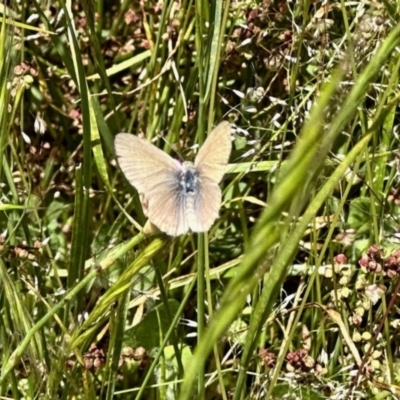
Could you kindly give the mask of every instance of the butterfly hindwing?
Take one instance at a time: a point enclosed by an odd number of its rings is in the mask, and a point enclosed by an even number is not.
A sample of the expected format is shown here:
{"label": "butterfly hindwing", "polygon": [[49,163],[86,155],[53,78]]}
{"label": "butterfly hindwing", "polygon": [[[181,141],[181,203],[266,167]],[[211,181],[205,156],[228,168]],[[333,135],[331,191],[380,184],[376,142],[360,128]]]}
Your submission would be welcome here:
{"label": "butterfly hindwing", "polygon": [[187,196],[186,200],[187,216],[189,227],[193,232],[204,232],[209,230],[218,216],[221,203],[221,191],[217,183],[209,179],[203,177],[201,181],[201,186],[199,191],[196,196]]}
{"label": "butterfly hindwing", "polygon": [[150,192],[147,201],[147,214],[151,222],[164,232],[171,236],[178,236],[185,233],[189,230],[185,198],[179,190],[177,186],[177,181],[171,181],[168,183],[156,187]]}

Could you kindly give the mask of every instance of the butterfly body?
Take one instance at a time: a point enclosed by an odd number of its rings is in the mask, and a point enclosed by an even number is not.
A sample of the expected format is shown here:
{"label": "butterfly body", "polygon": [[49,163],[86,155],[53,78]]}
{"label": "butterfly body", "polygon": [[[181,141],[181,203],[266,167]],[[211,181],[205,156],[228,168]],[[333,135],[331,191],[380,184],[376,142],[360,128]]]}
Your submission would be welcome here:
{"label": "butterfly body", "polygon": [[179,188],[179,192],[186,195],[198,192],[200,185],[200,179],[199,174],[192,162],[184,162],[182,165],[182,172],[180,173]]}
{"label": "butterfly body", "polygon": [[221,193],[218,183],[222,180],[231,150],[230,126],[229,122],[222,122],[212,131],[204,144],[199,151],[194,163],[190,162],[180,163],[147,141],[130,134],[121,133],[116,136],[115,143],[115,148],[119,164],[124,174],[132,185],[143,195],[143,204],[147,215],[152,223],[162,231],[172,236],[178,236],[189,231],[202,232],[209,230],[218,215],[221,202]]}

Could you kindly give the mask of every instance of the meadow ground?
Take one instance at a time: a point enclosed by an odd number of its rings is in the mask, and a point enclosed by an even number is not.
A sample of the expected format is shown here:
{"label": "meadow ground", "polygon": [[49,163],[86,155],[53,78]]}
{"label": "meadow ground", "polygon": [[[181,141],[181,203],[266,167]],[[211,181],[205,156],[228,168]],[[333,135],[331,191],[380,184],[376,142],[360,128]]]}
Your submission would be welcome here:
{"label": "meadow ground", "polygon": [[[399,126],[400,9],[397,1],[220,1],[66,1],[13,0],[1,6],[0,59],[0,191],[0,395],[8,398],[89,399],[323,399],[399,398],[400,329]],[[223,202],[217,219],[208,233],[188,233],[175,238],[162,234],[145,236],[141,229],[146,221],[138,194],[121,173],[114,152],[114,136],[121,131],[143,136],[178,160],[192,160],[212,128],[225,119],[232,124],[232,152],[221,187]]]}

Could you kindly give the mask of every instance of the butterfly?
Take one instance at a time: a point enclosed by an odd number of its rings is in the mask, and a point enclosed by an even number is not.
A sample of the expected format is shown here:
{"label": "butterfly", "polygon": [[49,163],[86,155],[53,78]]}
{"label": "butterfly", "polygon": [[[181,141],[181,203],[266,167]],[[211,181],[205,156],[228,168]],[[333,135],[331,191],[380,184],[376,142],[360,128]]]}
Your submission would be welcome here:
{"label": "butterfly", "polygon": [[198,232],[208,231],[218,216],[221,203],[221,191],[218,185],[223,178],[231,151],[231,126],[228,121],[224,121],[212,130],[195,158],[194,162],[179,162],[149,142],[127,133],[120,133],[115,136],[115,151],[120,168],[131,185],[135,187],[142,196],[142,203],[150,222],[163,232],[171,236],[179,236],[189,231]]}

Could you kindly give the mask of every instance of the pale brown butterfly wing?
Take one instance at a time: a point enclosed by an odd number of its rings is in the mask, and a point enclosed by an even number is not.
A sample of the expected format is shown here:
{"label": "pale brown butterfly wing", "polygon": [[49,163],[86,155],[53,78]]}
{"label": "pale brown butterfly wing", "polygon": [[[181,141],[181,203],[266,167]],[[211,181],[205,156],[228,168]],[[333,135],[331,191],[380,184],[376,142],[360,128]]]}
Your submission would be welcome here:
{"label": "pale brown butterfly wing", "polygon": [[180,193],[175,182],[157,186],[148,192],[148,198],[144,197],[147,202],[147,213],[150,221],[162,231],[171,236],[178,236],[188,232],[189,228],[185,199]]}
{"label": "pale brown butterfly wing", "polygon": [[195,167],[200,179],[200,187],[196,196],[187,196],[188,221],[190,229],[195,232],[199,232],[208,231],[218,216],[221,203],[221,191],[218,185],[224,175],[230,154],[231,150],[231,127],[228,121],[224,121],[214,128],[199,151],[195,159]]}
{"label": "pale brown butterfly wing", "polygon": [[170,235],[175,236],[182,234],[188,231],[188,225],[185,207],[185,202],[180,199],[179,194],[179,179],[182,169],[181,164],[159,149],[150,143],[133,135],[124,133],[119,133],[115,139],[115,150],[120,168],[130,183],[143,195],[147,210],[146,213],[151,222],[155,225],[162,231]]}
{"label": "pale brown butterfly wing", "polygon": [[161,185],[165,182],[169,182],[174,180],[175,174],[180,172],[181,168],[180,164],[170,156],[147,141],[139,138],[131,134],[123,133],[118,133],[115,139],[115,150],[120,168],[128,180],[138,191],[146,196],[149,190],[153,188]]}
{"label": "pale brown butterfly wing", "polygon": [[194,232],[204,232],[209,230],[218,216],[221,203],[221,191],[217,183],[205,177],[202,177],[199,191],[197,195],[193,196],[188,196],[186,200],[187,216],[189,227]]}
{"label": "pale brown butterfly wing", "polygon": [[195,166],[199,172],[201,178],[204,176],[217,183],[221,181],[226,169],[232,146],[231,139],[231,126],[229,122],[223,121],[213,129],[200,149],[195,159]]}

